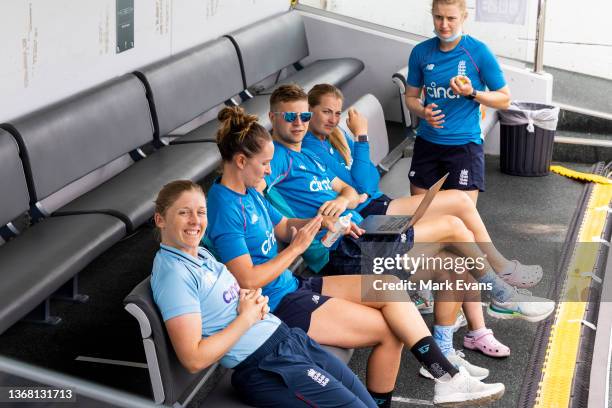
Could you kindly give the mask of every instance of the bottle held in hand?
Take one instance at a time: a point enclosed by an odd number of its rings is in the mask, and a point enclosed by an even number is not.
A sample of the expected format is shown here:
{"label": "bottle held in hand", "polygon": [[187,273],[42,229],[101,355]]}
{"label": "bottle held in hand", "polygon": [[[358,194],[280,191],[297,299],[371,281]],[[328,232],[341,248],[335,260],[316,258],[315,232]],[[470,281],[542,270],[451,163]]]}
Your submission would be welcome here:
{"label": "bottle held in hand", "polygon": [[349,227],[351,220],[353,214],[350,213],[346,215],[338,218],[334,225],[335,232],[329,232],[321,241],[322,245],[328,248],[332,246],[338,239],[340,237],[344,234],[345,230]]}

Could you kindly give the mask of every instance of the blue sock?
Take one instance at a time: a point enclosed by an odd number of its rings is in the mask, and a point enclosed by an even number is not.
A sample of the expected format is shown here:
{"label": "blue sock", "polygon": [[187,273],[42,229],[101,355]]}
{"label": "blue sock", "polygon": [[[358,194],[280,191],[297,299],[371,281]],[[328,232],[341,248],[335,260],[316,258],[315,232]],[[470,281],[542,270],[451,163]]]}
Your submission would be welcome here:
{"label": "blue sock", "polygon": [[513,296],[514,292],[514,287],[503,281],[494,271],[490,270],[480,278],[476,279],[481,283],[485,283],[488,284],[492,287],[491,294],[494,299],[501,302],[506,302]]}
{"label": "blue sock", "polygon": [[434,325],[433,330],[433,337],[436,343],[439,347],[443,355],[445,356],[454,351],[453,344],[454,326],[452,325],[448,326]]}

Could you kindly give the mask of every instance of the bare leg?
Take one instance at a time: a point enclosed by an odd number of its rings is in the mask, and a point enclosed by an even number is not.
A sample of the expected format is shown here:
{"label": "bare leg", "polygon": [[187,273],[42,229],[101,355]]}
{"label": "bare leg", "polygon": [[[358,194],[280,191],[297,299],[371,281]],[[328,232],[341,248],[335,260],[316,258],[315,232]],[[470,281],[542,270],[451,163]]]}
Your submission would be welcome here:
{"label": "bare leg", "polygon": [[[475,240],[486,255],[491,265],[495,271],[501,271],[509,262],[495,247],[492,243],[491,238],[478,212],[474,203],[466,193],[458,190],[446,190],[438,193],[432,202],[423,219],[432,218],[438,218],[443,215],[452,215],[461,219],[465,225],[474,235]],[[413,214],[423,198],[423,194],[419,196],[408,196],[393,200],[391,202],[388,209],[387,214],[392,215]]]}
{"label": "bare leg", "polygon": [[[368,359],[366,383],[369,390],[381,393],[385,393],[394,389],[397,375],[401,360],[401,352],[403,345],[394,335],[389,328],[382,314],[379,310],[334,296],[313,313],[308,335],[321,344],[331,345],[348,348],[374,347]],[[329,285],[324,283],[323,294],[330,295],[324,290]]]}
{"label": "bare leg", "polygon": [[411,196],[423,195],[424,194],[427,192],[427,189],[424,189],[416,186],[412,184],[410,184],[410,192]]}
{"label": "bare leg", "polygon": [[445,247],[440,249],[448,249],[456,253],[461,256],[469,257],[475,260],[479,259],[485,268],[480,269],[474,268],[469,271],[476,278],[483,276],[491,267],[487,261],[485,256],[480,249],[475,243],[473,233],[467,229],[465,225],[458,217],[445,215],[432,219],[421,219],[414,227],[414,239],[418,246],[420,252],[423,243],[439,243]]}
{"label": "bare leg", "polygon": [[468,191],[463,191],[464,193],[468,195],[473,202],[476,206],[479,193],[479,190],[472,190]]}
{"label": "bare leg", "polygon": [[482,305],[480,302],[465,302],[463,305],[463,309],[468,325],[469,330],[477,330],[486,327]]}
{"label": "bare leg", "polygon": [[[465,293],[464,302],[462,307],[467,321],[469,330],[477,330],[486,327],[480,294],[480,291],[474,290]],[[471,282],[475,282],[471,275],[467,275],[468,281]]]}

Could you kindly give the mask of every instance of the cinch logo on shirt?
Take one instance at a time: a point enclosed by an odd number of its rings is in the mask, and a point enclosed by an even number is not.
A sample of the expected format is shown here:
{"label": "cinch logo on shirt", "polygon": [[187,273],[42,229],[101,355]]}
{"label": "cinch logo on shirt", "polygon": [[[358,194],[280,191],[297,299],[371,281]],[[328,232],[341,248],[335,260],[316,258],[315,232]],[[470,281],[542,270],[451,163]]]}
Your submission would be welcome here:
{"label": "cinch logo on shirt", "polygon": [[324,190],[328,190],[328,191],[332,190],[331,182],[327,176],[324,180],[319,181],[317,177],[313,175],[313,180],[310,182],[309,187],[310,191],[315,192],[323,191]]}
{"label": "cinch logo on shirt", "polygon": [[276,238],[275,240],[274,232],[266,231],[266,233],[267,239],[262,243],[261,248],[263,255],[267,255],[272,248],[276,243]]}
{"label": "cinch logo on shirt", "polygon": [[433,98],[456,99],[461,96],[455,94],[450,87],[446,88],[441,86],[437,87],[435,82],[432,82],[431,85],[426,87],[427,95]]}
{"label": "cinch logo on shirt", "polygon": [[235,300],[239,298],[239,292],[240,288],[237,282],[234,281],[230,287],[226,290],[223,293],[223,298],[224,302],[228,304]]}

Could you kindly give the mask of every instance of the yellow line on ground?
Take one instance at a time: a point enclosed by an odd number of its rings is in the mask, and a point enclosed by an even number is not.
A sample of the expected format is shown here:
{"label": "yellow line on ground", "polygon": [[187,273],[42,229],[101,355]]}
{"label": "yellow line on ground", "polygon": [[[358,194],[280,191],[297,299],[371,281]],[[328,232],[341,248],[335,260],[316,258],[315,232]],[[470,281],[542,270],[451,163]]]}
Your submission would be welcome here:
{"label": "yellow line on ground", "polygon": [[589,287],[592,278],[583,274],[593,272],[600,243],[596,242],[602,233],[608,212],[600,209],[608,207],[612,196],[612,185],[595,184],[589,199],[589,203],[581,226],[578,240],[568,268],[566,278],[551,330],[543,366],[541,379],[536,399],[535,407],[542,408],[564,408],[569,405],[571,389],[579,346],[581,326],[580,322],[584,317],[587,303]]}

